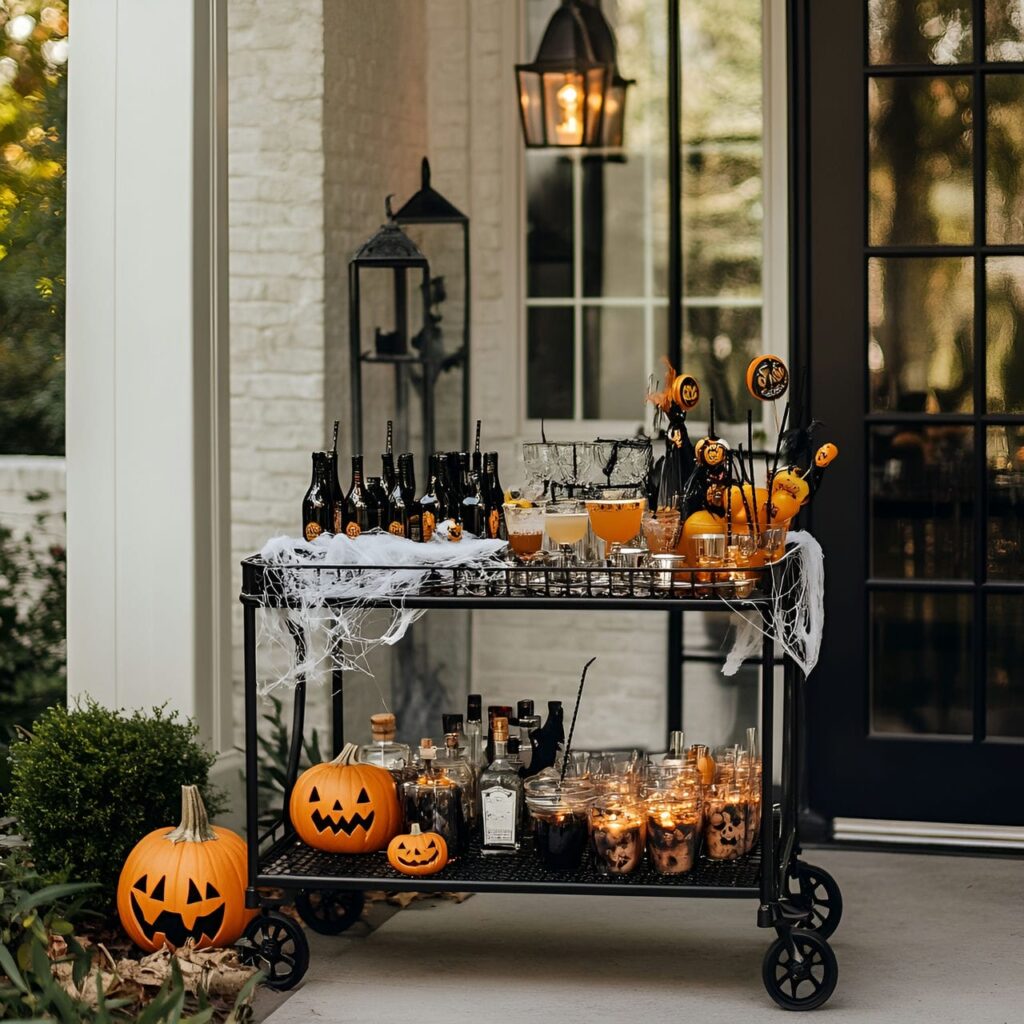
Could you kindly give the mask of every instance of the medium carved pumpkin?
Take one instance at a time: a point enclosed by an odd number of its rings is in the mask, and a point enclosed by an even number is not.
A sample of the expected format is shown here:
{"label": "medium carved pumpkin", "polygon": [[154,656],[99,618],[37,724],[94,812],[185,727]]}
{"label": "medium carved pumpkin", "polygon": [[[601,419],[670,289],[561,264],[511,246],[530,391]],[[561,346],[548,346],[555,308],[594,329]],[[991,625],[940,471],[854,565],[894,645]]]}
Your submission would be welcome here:
{"label": "medium carved pumpkin", "polygon": [[385,769],[357,761],[357,746],[349,742],[333,761],[313,766],[301,774],[292,791],[289,806],[291,821],[300,838],[313,848],[336,853],[359,854],[384,849],[403,823],[392,775]]}
{"label": "medium carved pumpkin", "polygon": [[197,786],[182,786],[182,822],[177,828],[158,828],[139,841],[127,857],[118,882],[117,905],[120,921],[133,942],[151,953],[167,945],[176,949],[192,938],[197,947],[228,946],[235,942],[256,912],[245,909],[245,889],[247,874],[246,843],[229,829],[210,825]]}
{"label": "medium carved pumpkin", "polygon": [[434,874],[441,870],[448,862],[448,852],[446,840],[436,832],[421,832],[420,826],[415,823],[411,827],[409,833],[397,835],[388,846],[387,853],[388,861],[394,869],[406,875],[419,876]]}

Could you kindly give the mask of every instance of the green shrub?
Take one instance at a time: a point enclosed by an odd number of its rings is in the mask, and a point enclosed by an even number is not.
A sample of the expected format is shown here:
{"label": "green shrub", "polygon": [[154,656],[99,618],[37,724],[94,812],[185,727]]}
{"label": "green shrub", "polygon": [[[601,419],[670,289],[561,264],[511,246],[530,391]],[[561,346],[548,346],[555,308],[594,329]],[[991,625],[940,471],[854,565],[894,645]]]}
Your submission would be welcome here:
{"label": "green shrub", "polygon": [[32,845],[33,856],[41,872],[65,874],[77,881],[99,883],[108,896],[113,892],[123,861],[133,845],[149,831],[179,822],[182,784],[198,784],[211,815],[224,809],[223,797],[208,786],[208,774],[215,758],[196,741],[197,727],[160,707],[149,713],[112,711],[89,700],[74,708],[54,707],[44,712],[27,735],[11,746],[12,788],[8,807]]}

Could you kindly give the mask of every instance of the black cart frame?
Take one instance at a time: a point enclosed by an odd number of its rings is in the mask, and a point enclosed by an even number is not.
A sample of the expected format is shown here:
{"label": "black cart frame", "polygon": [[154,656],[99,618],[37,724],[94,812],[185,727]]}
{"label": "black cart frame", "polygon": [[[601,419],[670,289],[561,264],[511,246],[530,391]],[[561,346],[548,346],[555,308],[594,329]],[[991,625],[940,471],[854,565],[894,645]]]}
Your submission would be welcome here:
{"label": "black cart frame", "polygon": [[[429,892],[451,891],[751,899],[757,902],[756,924],[779,933],[765,957],[762,977],[772,999],[787,1009],[809,1009],[823,1004],[835,989],[837,961],[826,940],[838,924],[842,909],[840,889],[826,871],[802,862],[798,830],[799,707],[802,702],[803,674],[784,656],[781,743],[781,789],[773,786],[776,651],[770,623],[771,600],[781,581],[781,571],[771,566],[759,571],[760,581],[748,596],[716,596],[717,588],[730,586],[714,577],[701,588],[692,569],[660,574],[649,569],[573,569],[573,583],[566,581],[564,569],[511,567],[485,570],[424,568],[425,580],[417,595],[401,599],[409,609],[602,610],[674,612],[740,611],[760,616],[765,627],[760,656],[762,773],[762,822],[757,850],[736,861],[715,862],[701,856],[691,873],[659,876],[648,864],[632,875],[606,877],[587,865],[572,873],[547,870],[530,850],[517,857],[487,857],[476,847],[434,876],[409,878],[393,870],[382,856],[329,854],[307,847],[296,835],[288,816],[289,798],[298,774],[304,728],[306,678],[297,677],[282,816],[263,832],[259,827],[257,726],[259,710],[256,619],[259,609],[288,608],[288,573],[315,573],[329,581],[331,573],[372,572],[389,567],[270,565],[255,555],[242,562],[245,686],[245,772],[248,867],[247,906],[261,910],[242,940],[243,953],[266,969],[270,985],[283,990],[298,983],[308,964],[308,947],[301,929],[291,918],[272,912],[282,901],[264,890],[292,891],[301,917],[317,931],[336,935],[359,919],[366,890]],[[332,744],[336,754],[344,743],[343,671],[332,672]],[[299,627],[290,627],[300,657],[308,641]]]}

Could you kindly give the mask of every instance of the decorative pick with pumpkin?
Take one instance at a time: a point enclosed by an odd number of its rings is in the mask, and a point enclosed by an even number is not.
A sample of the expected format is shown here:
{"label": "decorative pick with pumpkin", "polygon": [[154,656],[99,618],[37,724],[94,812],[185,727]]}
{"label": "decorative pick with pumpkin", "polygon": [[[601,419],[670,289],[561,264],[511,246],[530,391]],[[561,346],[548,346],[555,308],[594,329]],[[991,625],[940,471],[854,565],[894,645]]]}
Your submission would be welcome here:
{"label": "decorative pick with pumpkin", "polygon": [[387,770],[358,761],[356,744],[348,742],[335,760],[310,767],[296,781],[289,804],[291,822],[299,837],[309,846],[332,853],[361,854],[384,849],[402,826],[402,817],[392,776]]}
{"label": "decorative pick with pumpkin", "polygon": [[448,861],[448,850],[446,841],[438,832],[422,832],[418,823],[414,823],[407,834],[399,834],[392,839],[387,848],[388,861],[393,868],[403,874],[413,876],[421,876],[435,874],[444,868]]}
{"label": "decorative pick with pumpkin", "polygon": [[118,882],[117,905],[120,921],[133,942],[151,953],[169,945],[174,950],[191,938],[198,948],[232,945],[256,913],[245,908],[247,857],[245,842],[231,830],[211,825],[197,786],[182,786],[182,819],[177,828],[158,828],[140,840],[127,857]]}

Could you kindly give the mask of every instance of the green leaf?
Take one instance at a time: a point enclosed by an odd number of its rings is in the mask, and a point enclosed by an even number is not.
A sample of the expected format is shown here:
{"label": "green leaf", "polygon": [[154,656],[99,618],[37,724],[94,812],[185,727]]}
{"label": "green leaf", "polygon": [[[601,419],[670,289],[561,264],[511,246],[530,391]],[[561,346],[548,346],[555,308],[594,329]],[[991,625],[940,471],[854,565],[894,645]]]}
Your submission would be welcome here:
{"label": "green leaf", "polygon": [[54,903],[69,896],[78,895],[86,892],[95,891],[98,887],[98,883],[65,883],[45,887],[25,896],[17,903],[13,911],[13,915],[17,916],[43,904]]}
{"label": "green leaf", "polygon": [[0,945],[0,966],[14,985],[23,992],[27,994],[29,989],[20,972],[16,964],[14,959],[6,945]]}
{"label": "green leaf", "polygon": [[68,936],[72,934],[74,930],[74,926],[69,921],[59,918],[50,922],[50,931],[57,935]]}

